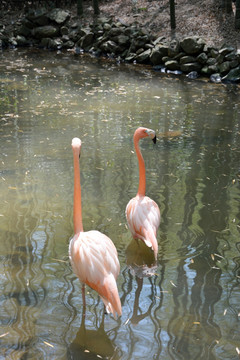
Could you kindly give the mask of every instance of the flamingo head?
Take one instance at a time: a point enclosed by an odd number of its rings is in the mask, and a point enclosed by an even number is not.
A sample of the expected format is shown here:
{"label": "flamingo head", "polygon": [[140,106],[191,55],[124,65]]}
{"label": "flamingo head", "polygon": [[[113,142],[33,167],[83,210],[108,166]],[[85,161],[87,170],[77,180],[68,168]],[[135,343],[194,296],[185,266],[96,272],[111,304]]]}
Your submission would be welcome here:
{"label": "flamingo head", "polygon": [[150,137],[153,141],[155,145],[156,142],[156,132],[153,130],[148,128],[140,127],[135,131],[134,137],[135,136],[139,139],[147,137]]}
{"label": "flamingo head", "polygon": [[81,144],[81,140],[78,138],[76,137],[72,139],[72,146],[73,152],[78,154],[79,158],[80,156]]}

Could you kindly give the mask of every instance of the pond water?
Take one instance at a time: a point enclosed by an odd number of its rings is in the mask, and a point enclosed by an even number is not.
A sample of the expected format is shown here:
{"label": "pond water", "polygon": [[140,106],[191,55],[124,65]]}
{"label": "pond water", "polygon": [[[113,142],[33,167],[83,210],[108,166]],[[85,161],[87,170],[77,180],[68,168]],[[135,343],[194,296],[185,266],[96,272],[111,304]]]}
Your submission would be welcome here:
{"label": "pond water", "polygon": [[[0,244],[0,359],[153,359],[238,359],[240,351],[240,103],[239,87],[231,85],[214,85],[202,80],[193,81],[152,71],[148,67],[121,65],[87,56],[27,49],[0,52]],[[116,321],[111,315],[104,315],[103,305],[96,293],[87,287],[85,318],[83,314],[81,285],[72,271],[68,258],[68,243],[73,234],[72,208],[73,204],[73,164],[71,139],[76,136],[83,140],[80,164],[82,191],[83,225],[85,230],[96,229],[108,235],[116,245],[122,270],[117,281],[123,313]],[[161,223],[158,233],[159,250],[157,263],[145,273],[143,264],[151,265],[152,256],[141,243],[134,242],[126,225],[125,210],[127,202],[136,194],[138,185],[138,166],[133,144],[133,134],[138,125],[155,129],[159,137],[156,146],[147,138],[140,143],[146,167],[147,194],[157,202],[161,211]],[[165,135],[166,131],[173,131],[171,137]]]}

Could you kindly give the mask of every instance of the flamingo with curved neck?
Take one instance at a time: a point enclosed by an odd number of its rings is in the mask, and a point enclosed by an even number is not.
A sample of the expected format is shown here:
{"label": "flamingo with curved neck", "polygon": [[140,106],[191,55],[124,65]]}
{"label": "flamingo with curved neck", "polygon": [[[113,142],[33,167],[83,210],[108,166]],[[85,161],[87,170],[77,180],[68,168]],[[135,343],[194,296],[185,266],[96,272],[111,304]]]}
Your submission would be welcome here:
{"label": "flamingo with curved neck", "polygon": [[156,236],[157,230],[160,224],[160,211],[158,206],[154,200],[145,195],[146,189],[146,182],[145,165],[143,157],[141,151],[139,147],[139,140],[146,137],[150,137],[156,144],[156,134],[154,130],[142,127],[139,127],[135,132],[133,137],[136,154],[138,159],[139,169],[139,182],[138,191],[136,197],[132,198],[129,202],[126,207],[126,216],[129,228],[132,234],[135,239],[141,239],[149,247],[151,247],[154,252],[155,259],[157,259],[158,249],[158,244]]}
{"label": "flamingo with curved neck", "polygon": [[82,222],[81,196],[80,173],[79,160],[81,148],[81,140],[75,137],[72,141],[73,158],[74,168],[74,200],[73,211],[74,235],[69,244],[69,257],[74,272],[77,276],[82,284],[82,290],[83,304],[85,307],[85,284],[86,284],[98,292],[105,306],[108,313],[112,313],[115,318],[117,313],[120,316],[122,312],[121,308],[121,304],[118,292],[116,281],[120,271],[120,266],[116,248],[111,239],[100,232],[95,230],[84,232]]}

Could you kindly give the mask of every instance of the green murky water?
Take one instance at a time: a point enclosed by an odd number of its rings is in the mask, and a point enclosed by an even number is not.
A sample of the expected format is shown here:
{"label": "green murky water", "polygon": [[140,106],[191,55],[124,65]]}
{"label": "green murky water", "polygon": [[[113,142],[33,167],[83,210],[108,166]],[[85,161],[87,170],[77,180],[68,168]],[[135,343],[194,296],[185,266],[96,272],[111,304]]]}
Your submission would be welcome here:
{"label": "green murky water", "polygon": [[[124,360],[167,359],[237,359],[240,351],[240,103],[239,87],[215,85],[200,81],[192,81],[152,72],[146,68],[119,65],[89,57],[32,50],[5,51],[0,54],[0,281],[0,359],[120,359]],[[73,232],[72,214],[73,194],[73,169],[71,139],[76,136],[82,138],[81,168],[83,223],[85,230],[96,229],[108,235],[116,245],[121,265],[118,286],[124,315],[116,321],[110,315],[104,316],[103,306],[96,293],[88,288],[86,318],[82,317],[82,301],[80,284],[72,272],[68,259],[68,244]],[[140,143],[147,169],[147,194],[159,204],[162,218],[158,235],[159,253],[157,266],[150,270],[153,276],[141,278],[136,266],[149,256],[142,246],[137,246],[126,227],[125,208],[127,203],[136,193],[138,185],[138,167],[132,140],[133,132],[139,125],[155,129],[159,135],[156,145],[146,139]],[[167,131],[177,132],[173,138],[160,136]]]}

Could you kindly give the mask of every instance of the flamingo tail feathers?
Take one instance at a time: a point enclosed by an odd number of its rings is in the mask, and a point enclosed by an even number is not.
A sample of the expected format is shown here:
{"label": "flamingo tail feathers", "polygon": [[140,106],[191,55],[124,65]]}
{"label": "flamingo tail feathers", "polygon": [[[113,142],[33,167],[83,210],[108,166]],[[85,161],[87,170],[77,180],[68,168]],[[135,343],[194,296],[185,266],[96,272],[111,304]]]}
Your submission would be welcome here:
{"label": "flamingo tail feathers", "polygon": [[151,247],[154,253],[155,259],[157,259],[158,249],[158,244],[156,236],[153,230],[151,228],[147,230],[143,230],[144,234],[143,240],[146,245],[146,246]]}
{"label": "flamingo tail feathers", "polygon": [[85,283],[98,292],[106,308],[107,313],[112,313],[115,319],[116,319],[116,315],[117,313],[119,317],[122,314],[121,303],[118,292],[116,281],[113,275],[114,274],[109,274],[109,275],[103,284],[96,284],[88,282]]}

